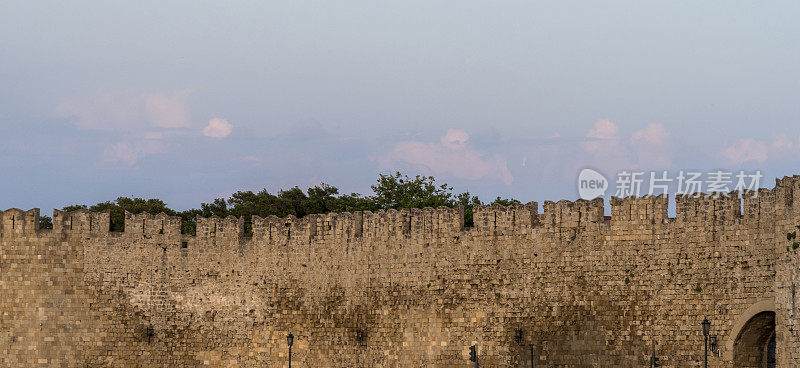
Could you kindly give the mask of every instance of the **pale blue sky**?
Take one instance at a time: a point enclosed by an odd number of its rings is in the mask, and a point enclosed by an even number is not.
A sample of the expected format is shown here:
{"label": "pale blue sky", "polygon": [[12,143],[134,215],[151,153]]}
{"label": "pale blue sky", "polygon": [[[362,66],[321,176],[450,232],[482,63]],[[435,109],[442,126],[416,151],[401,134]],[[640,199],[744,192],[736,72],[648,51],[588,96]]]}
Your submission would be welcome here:
{"label": "pale blue sky", "polygon": [[240,189],[303,187],[325,181],[347,191],[368,192],[378,173],[396,170],[428,174],[487,199],[498,195],[528,200],[576,198],[575,178],[581,167],[593,167],[612,175],[622,169],[682,170],[762,169],[769,187],[774,177],[800,173],[800,22],[800,2],[779,2],[626,2],[330,1],[242,2],[47,2],[4,1],[0,15],[0,136],[1,208],[59,207],[74,203],[93,203],[123,195],[161,198],[174,208],[184,209]]}

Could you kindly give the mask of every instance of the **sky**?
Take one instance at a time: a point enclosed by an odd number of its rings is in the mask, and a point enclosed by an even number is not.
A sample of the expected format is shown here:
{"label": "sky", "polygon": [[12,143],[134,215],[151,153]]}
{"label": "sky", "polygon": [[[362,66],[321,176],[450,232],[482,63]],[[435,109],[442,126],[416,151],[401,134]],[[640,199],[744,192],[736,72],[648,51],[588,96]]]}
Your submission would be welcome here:
{"label": "sky", "polygon": [[623,171],[719,171],[760,170],[764,177],[760,187],[772,187],[775,178],[800,173],[800,3],[793,1],[759,2],[633,1],[397,1],[195,1],[9,1],[0,12],[0,174],[0,208],[57,208],[76,203],[91,204],[124,196],[159,198],[176,210],[188,209],[240,190],[304,188],[324,182],[346,191],[368,194],[379,173],[425,174],[486,199],[511,196],[524,202],[578,198],[577,177],[582,168],[594,168],[611,179]]}

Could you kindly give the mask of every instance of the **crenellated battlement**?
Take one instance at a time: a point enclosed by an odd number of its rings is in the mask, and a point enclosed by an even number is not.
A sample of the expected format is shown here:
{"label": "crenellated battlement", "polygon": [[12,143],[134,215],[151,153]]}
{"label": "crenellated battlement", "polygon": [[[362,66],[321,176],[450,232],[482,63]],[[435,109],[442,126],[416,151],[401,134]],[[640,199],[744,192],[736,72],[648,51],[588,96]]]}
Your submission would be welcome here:
{"label": "crenellated battlement", "polygon": [[681,223],[703,223],[707,222],[716,224],[723,223],[729,223],[742,216],[742,200],[735,192],[728,195],[711,194],[691,195],[678,195],[676,198],[676,213],[677,221]]}
{"label": "crenellated battlement", "polygon": [[612,213],[611,218],[612,226],[617,225],[629,224],[652,225],[663,223],[668,217],[668,195],[659,195],[657,196],[631,197],[620,198],[616,197],[612,197],[611,202]]}
{"label": "crenellated battlement", "polygon": [[561,200],[557,202],[545,201],[543,206],[542,223],[553,228],[585,228],[592,224],[600,223],[604,221],[604,201],[599,198],[589,201],[581,199],[575,201]]}
{"label": "crenellated battlement", "polygon": [[35,233],[39,228],[39,209],[35,208],[27,211],[23,211],[16,208],[12,208],[5,211],[0,212],[0,230],[2,230],[1,234],[5,236],[12,236],[24,234]]}
{"label": "crenellated battlement", "polygon": [[[315,214],[299,218],[291,216],[285,218],[252,216],[252,241],[282,244],[366,239],[371,240],[393,240],[406,239],[429,240],[452,238],[468,232],[478,236],[525,236],[537,229],[548,232],[596,230],[600,225],[608,223],[604,216],[604,200],[598,198],[590,201],[581,199],[574,201],[543,201],[541,214],[537,202],[508,205],[477,205],[473,208],[474,228],[465,228],[463,208],[449,207]],[[680,226],[697,226],[703,223],[732,224],[738,221],[757,221],[761,218],[800,211],[800,175],[776,179],[775,188],[742,193],[677,195],[675,199],[676,217],[671,220],[667,211],[669,200],[667,195],[622,198],[611,197],[611,230],[629,226],[657,227],[674,220]],[[178,242],[189,235],[181,235],[181,218],[161,213],[157,214],[125,212],[123,237],[162,239],[166,242]],[[53,232],[76,236],[107,236],[109,231],[110,212],[93,212],[83,209],[69,212],[53,210]],[[238,242],[244,240],[244,219],[231,216],[221,218],[213,216],[209,218],[197,217],[196,240],[213,239],[219,242]],[[9,236],[38,233],[39,209],[25,211],[13,208],[0,213],[0,233]]]}
{"label": "crenellated battlement", "polygon": [[[519,334],[536,349],[537,366],[639,366],[643,361],[637,351],[647,352],[657,342],[667,368],[700,361],[695,348],[702,337],[698,318],[713,315],[713,332],[720,343],[710,367],[732,367],[733,341],[749,330],[735,323],[754,305],[774,305],[778,344],[800,347],[797,320],[796,289],[800,274],[800,244],[796,237],[800,223],[800,175],[778,179],[774,188],[742,193],[677,195],[674,218],[668,214],[669,196],[610,198],[610,217],[603,199],[473,206],[473,226],[464,226],[464,208],[429,208],[314,214],[302,217],[252,216],[252,233],[245,233],[247,218],[196,217],[194,235],[182,234],[181,218],[164,214],[124,213],[122,231],[117,231],[117,213],[82,210],[53,212],[53,229],[39,229],[39,209],[0,211],[0,273],[6,335],[0,334],[13,362],[2,366],[41,366],[70,356],[75,366],[91,365],[111,356],[123,366],[140,362],[150,366],[280,366],[285,360],[286,334],[295,333],[296,357],[302,366],[327,367],[374,366],[456,366],[467,361],[467,347],[478,343],[486,366],[507,367],[526,365],[529,351],[519,347]],[[34,355],[29,364],[15,364]]]}
{"label": "crenellated battlement", "polygon": [[[244,219],[231,216],[223,218],[213,216],[208,218],[198,217],[196,220],[197,225],[196,230],[196,237],[206,239],[215,239],[238,240],[242,235],[244,227]],[[177,225],[181,225],[179,221]]]}
{"label": "crenellated battlement", "polygon": [[181,221],[180,217],[174,216],[168,216],[164,212],[154,215],[145,212],[136,214],[125,211],[124,234],[127,237],[179,237],[181,233]]}
{"label": "crenellated battlement", "polygon": [[497,204],[486,206],[475,206],[473,209],[473,216],[474,226],[477,234],[482,235],[496,236],[511,235],[519,235],[529,233],[532,228],[540,225],[537,202],[530,202],[526,204],[514,204],[507,206],[497,205]]}
{"label": "crenellated battlement", "polygon": [[53,230],[57,233],[82,234],[88,234],[104,236],[108,234],[110,226],[110,212],[93,212],[83,209],[67,212],[54,210],[53,217]]}

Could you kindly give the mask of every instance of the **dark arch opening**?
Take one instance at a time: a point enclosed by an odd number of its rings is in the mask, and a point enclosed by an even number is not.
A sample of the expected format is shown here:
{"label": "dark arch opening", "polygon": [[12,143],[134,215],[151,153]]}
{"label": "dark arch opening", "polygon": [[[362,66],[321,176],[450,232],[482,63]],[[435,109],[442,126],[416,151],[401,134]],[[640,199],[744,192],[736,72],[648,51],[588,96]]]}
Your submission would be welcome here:
{"label": "dark arch opening", "polygon": [[754,315],[742,328],[734,343],[734,362],[736,367],[757,368],[771,368],[775,367],[775,313],[771,311],[766,311]]}
{"label": "dark arch opening", "polygon": [[769,340],[766,348],[765,357],[764,356],[765,361],[764,366],[768,368],[776,368],[776,335],[774,332]]}

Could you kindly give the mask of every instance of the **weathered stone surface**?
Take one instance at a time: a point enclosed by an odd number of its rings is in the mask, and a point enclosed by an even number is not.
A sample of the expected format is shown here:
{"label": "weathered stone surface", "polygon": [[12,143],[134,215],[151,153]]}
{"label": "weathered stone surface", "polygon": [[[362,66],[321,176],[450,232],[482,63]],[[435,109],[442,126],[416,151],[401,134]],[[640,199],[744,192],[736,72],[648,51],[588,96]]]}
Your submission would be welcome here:
{"label": "weathered stone surface", "polygon": [[662,367],[702,367],[703,340],[699,321],[708,316],[720,350],[710,356],[710,367],[762,366],[764,342],[775,332],[779,367],[800,367],[800,304],[796,290],[800,281],[800,252],[786,236],[800,226],[800,175],[776,181],[776,188],[739,198],[677,197],[676,218],[667,217],[667,197],[612,199],[612,218],[603,219],[603,201],[544,202],[541,214],[537,204],[477,207],[474,228],[463,228],[461,210],[448,208],[317,215],[301,218],[253,218],[253,237],[242,237],[242,218],[198,218],[197,236],[180,235],[180,220],[163,215],[127,214],[124,233],[109,233],[109,214],[84,211],[54,213],[54,230],[37,230],[38,210],[0,212],[0,367],[282,367],[287,365],[286,334],[294,333],[293,367],[468,367],[468,345],[477,344],[483,367],[529,367],[529,346],[520,347],[515,338],[520,332],[524,343],[533,345],[536,367],[646,367],[654,344]]}

